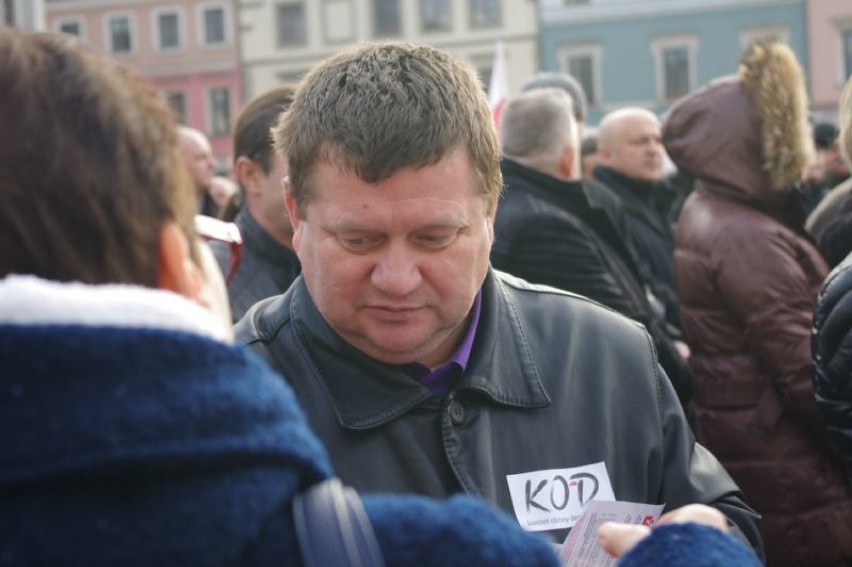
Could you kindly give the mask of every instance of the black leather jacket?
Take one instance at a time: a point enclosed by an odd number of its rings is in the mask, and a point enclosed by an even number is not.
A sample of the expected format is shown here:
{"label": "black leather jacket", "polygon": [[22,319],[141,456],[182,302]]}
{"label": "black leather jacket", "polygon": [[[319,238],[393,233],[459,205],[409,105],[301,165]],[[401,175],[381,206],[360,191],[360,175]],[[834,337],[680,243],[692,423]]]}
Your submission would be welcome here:
{"label": "black leather jacket", "polygon": [[[504,158],[502,164],[506,191],[498,206],[495,222],[495,241],[491,251],[491,260],[493,267],[537,284],[546,284],[591,298],[645,325],[652,337],[663,367],[673,384],[680,400],[685,405],[689,401],[692,389],[691,374],[687,365],[666,333],[665,320],[652,309],[634,262],[629,240],[625,241],[619,232],[618,221],[624,217],[618,201],[608,206],[590,199],[583,184],[595,181],[564,181]],[[592,187],[595,192],[608,191],[606,187]]]}
{"label": "black leather jacket", "polygon": [[[696,444],[674,392],[658,363],[644,327],[594,302],[554,288],[539,287],[490,269],[482,290],[482,308],[472,352],[460,385],[445,397],[436,397],[396,366],[382,363],[357,351],[327,325],[314,304],[302,277],[283,295],[257,303],[236,326],[236,338],[261,354],[290,381],[311,425],[323,441],[342,480],[362,491],[416,492],[441,498],[462,491],[490,500],[510,514],[515,511],[506,476],[605,463],[615,499],[634,502],[665,503],[668,509],[699,501],[717,507],[760,549],[758,515],[744,503],[736,485],[709,451]],[[561,542],[567,529],[549,532]]]}
{"label": "black leather jacket", "polygon": [[848,477],[852,483],[852,254],[828,275],[821,291],[814,315],[812,349],[815,372],[815,390],[816,400],[832,436],[843,457]]}

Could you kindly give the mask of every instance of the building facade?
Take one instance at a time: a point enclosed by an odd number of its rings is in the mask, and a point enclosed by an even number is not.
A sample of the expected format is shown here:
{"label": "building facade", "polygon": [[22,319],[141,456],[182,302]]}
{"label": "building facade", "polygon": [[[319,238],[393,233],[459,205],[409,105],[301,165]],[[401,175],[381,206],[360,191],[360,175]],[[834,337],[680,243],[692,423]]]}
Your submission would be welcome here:
{"label": "building facade", "polygon": [[807,0],[807,24],[809,44],[810,91],[815,119],[835,121],[837,116],[837,106],[840,94],[845,83],[852,75],[852,0]]}
{"label": "building facade", "polygon": [[230,168],[232,150],[231,131],[233,120],[242,103],[237,39],[235,33],[233,0],[46,0],[46,25],[49,30],[78,36],[100,52],[137,68],[161,91],[180,122],[198,129],[209,136],[220,170]]}
{"label": "building facade", "polygon": [[537,9],[535,0],[237,0],[245,85],[248,98],[284,81],[296,81],[318,62],[350,44],[377,39],[399,39],[418,44],[427,44],[444,49],[475,65],[486,87],[489,82],[497,41],[503,41],[510,94],[537,68]]}
{"label": "building facade", "polygon": [[[719,76],[734,73],[743,48],[756,38],[773,37],[786,41],[796,53],[806,69],[808,64],[804,0],[540,0],[540,65],[542,69],[568,71],[584,84],[590,101],[589,123],[595,124],[605,112],[619,107],[637,105],[659,112],[665,111],[677,98]],[[852,5],[852,0],[836,0],[840,3]]]}
{"label": "building facade", "polygon": [[28,30],[36,30],[40,31],[44,29],[45,22],[44,9],[44,0],[0,0],[0,25],[6,25]]}

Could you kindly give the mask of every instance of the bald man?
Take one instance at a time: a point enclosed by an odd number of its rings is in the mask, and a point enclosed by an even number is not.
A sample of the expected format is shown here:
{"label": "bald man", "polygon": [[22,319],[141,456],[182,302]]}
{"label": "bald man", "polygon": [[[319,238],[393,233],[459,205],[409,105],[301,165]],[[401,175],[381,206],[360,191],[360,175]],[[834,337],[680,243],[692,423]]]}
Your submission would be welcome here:
{"label": "bald man", "polygon": [[210,143],[206,136],[198,130],[187,126],[180,126],[178,132],[179,144],[183,158],[192,179],[198,201],[198,213],[209,216],[216,217],[219,209],[215,202],[211,193],[215,171],[215,160]]}
{"label": "bald man", "polygon": [[598,134],[598,148],[599,162],[593,171],[594,178],[612,189],[621,200],[628,217],[627,230],[632,243],[643,262],[642,277],[664,311],[666,320],[675,330],[681,327],[673,271],[673,234],[668,215],[675,195],[663,181],[664,148],[661,142],[661,124],[656,114],[642,108],[628,107],[609,112],[600,122]]}

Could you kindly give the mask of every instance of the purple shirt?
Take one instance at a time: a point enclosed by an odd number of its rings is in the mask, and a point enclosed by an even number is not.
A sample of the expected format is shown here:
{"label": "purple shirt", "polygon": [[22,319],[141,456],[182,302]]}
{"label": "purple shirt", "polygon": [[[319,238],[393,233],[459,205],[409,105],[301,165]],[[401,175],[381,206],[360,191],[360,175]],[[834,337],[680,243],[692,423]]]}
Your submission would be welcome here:
{"label": "purple shirt", "polygon": [[431,371],[428,366],[418,362],[402,365],[401,369],[407,374],[419,382],[431,392],[436,395],[444,395],[459,383],[470,356],[481,310],[481,289],[475,296],[470,323],[467,331],[459,347],[449,360]]}

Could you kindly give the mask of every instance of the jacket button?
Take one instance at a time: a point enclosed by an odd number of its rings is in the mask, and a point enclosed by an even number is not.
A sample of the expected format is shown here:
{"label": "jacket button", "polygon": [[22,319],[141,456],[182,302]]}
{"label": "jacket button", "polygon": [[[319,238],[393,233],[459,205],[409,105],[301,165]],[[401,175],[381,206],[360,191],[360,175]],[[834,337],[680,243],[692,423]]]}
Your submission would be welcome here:
{"label": "jacket button", "polygon": [[451,422],[454,426],[460,426],[464,421],[466,416],[466,412],[464,407],[462,403],[457,400],[452,400],[449,405],[449,411]]}

